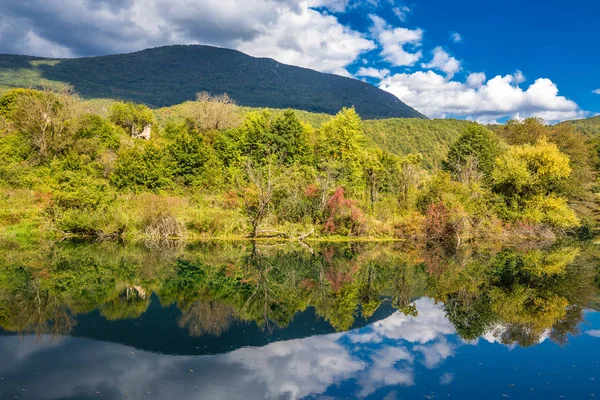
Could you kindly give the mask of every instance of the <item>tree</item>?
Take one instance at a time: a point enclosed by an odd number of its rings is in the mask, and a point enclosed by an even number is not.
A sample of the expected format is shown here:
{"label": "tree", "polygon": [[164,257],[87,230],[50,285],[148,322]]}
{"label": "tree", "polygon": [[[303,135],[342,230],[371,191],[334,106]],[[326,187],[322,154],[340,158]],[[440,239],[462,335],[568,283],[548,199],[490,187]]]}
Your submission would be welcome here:
{"label": "tree", "polygon": [[590,186],[595,182],[597,174],[595,170],[595,166],[598,162],[598,155],[593,153],[593,149],[585,135],[576,131],[575,127],[571,124],[560,124],[552,127],[549,139],[557,145],[560,151],[569,156],[572,173],[565,185],[564,190],[565,194],[572,198],[585,198]]}
{"label": "tree", "polygon": [[223,130],[236,126],[239,120],[237,105],[227,94],[212,96],[207,92],[201,92],[196,94],[196,100],[193,104],[192,117],[201,130]]}
{"label": "tree", "polygon": [[444,164],[445,169],[449,171],[456,177],[468,181],[463,183],[470,183],[476,175],[477,170],[481,172],[488,179],[494,166],[495,160],[500,153],[500,149],[498,140],[492,132],[480,125],[470,125],[465,130],[450,148],[448,155],[447,160]]}
{"label": "tree", "polygon": [[265,161],[270,160],[270,157],[273,153],[273,147],[270,141],[271,121],[272,117],[271,113],[265,110],[261,112],[252,112],[247,114],[243,123],[237,131],[238,137],[242,142],[242,152],[244,156],[249,157],[254,164],[264,165]]}
{"label": "tree", "polygon": [[289,166],[306,158],[308,151],[308,145],[304,127],[293,110],[286,110],[284,113],[274,118],[270,112],[266,111],[248,113],[243,123],[238,130],[238,135],[243,141],[243,153],[252,159],[253,163],[264,164],[269,157],[274,156],[277,163]]}
{"label": "tree", "polygon": [[8,91],[1,96],[0,97],[0,116],[10,120],[14,111],[18,108],[18,103],[22,97],[41,97],[42,92],[32,89],[20,88],[16,88]]}
{"label": "tree", "polygon": [[491,175],[491,181],[495,192],[503,195],[508,198],[516,198],[523,199],[538,195],[547,195],[556,192],[571,174],[571,169],[568,156],[562,153],[555,144],[549,142],[545,139],[541,139],[534,145],[528,145],[512,146],[505,154],[497,159]]}
{"label": "tree", "polygon": [[409,208],[411,205],[410,196],[411,192],[415,189],[419,182],[420,172],[421,174],[420,168],[423,158],[422,154],[410,154],[400,159],[397,177],[398,185],[398,200],[400,205],[405,208]]}
{"label": "tree", "polygon": [[363,150],[365,139],[360,118],[353,108],[344,108],[333,118],[321,126],[319,133],[319,140],[317,148],[317,153],[322,168],[329,167],[335,167],[338,177],[343,183],[352,187],[358,187],[364,178],[364,172],[362,166]]}
{"label": "tree", "polygon": [[374,212],[374,207],[381,184],[385,177],[385,167],[380,161],[383,152],[378,149],[375,150],[367,151],[364,157],[364,172],[366,180],[366,184],[369,198],[371,211]]}
{"label": "tree", "polygon": [[117,187],[123,189],[127,188],[136,191],[142,189],[154,191],[168,186],[172,183],[171,179],[173,170],[173,166],[166,152],[161,148],[150,145],[144,148],[138,148],[124,149],[119,152],[118,159],[115,170],[110,177],[111,183]]}
{"label": "tree", "polygon": [[544,223],[557,228],[564,229],[577,226],[580,222],[564,200],[559,197],[560,189],[569,177],[571,173],[568,156],[560,152],[557,146],[543,138],[534,145],[525,144],[518,146],[513,146],[503,155],[497,159],[495,167],[491,175],[492,190],[503,198],[500,211],[502,217],[511,220],[525,219],[535,223]]}
{"label": "tree", "polygon": [[272,162],[268,162],[264,167],[256,166],[248,159],[246,167],[247,177],[251,185],[241,189],[241,195],[244,205],[244,210],[249,220],[252,229],[250,234],[253,239],[258,236],[260,225],[268,215],[272,207],[272,203],[274,191],[274,175]]}
{"label": "tree", "polygon": [[15,102],[11,107],[10,118],[16,130],[25,135],[41,160],[46,160],[51,157],[55,157],[67,150],[73,142],[77,123],[77,118],[80,113],[78,106],[78,98],[68,86],[59,92],[54,92],[47,88],[42,91],[30,91],[24,92],[17,96]]}
{"label": "tree", "polygon": [[180,178],[184,184],[192,186],[201,184],[200,178],[210,157],[210,149],[205,144],[202,136],[185,124],[176,126],[170,124],[165,130],[172,142],[166,146],[166,150],[173,161],[174,166],[173,170],[174,176]]}
{"label": "tree", "polygon": [[522,121],[516,120],[509,120],[499,131],[500,136],[505,139],[508,144],[513,145],[534,144],[544,137],[548,137],[550,133],[548,126],[545,123],[543,119],[534,117],[532,118],[528,118]]}
{"label": "tree", "polygon": [[147,130],[154,124],[154,116],[152,110],[144,105],[131,103],[117,102],[111,108],[110,115],[110,119],[112,122],[130,132],[131,136],[135,138],[142,138],[149,139],[150,134]]}
{"label": "tree", "polygon": [[269,140],[272,147],[272,153],[277,155],[278,161],[286,165],[290,165],[297,161],[301,161],[306,157],[308,150],[308,145],[305,133],[305,129],[293,110],[288,109],[281,115],[275,118],[271,125]]}

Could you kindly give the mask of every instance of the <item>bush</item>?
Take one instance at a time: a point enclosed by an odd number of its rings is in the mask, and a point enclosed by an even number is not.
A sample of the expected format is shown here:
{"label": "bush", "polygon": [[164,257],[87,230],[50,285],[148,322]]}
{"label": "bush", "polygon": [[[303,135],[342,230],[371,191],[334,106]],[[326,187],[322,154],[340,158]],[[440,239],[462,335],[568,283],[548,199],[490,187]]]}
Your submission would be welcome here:
{"label": "bush", "polygon": [[186,237],[186,230],[184,225],[175,214],[175,210],[182,207],[181,200],[167,197],[165,198],[155,195],[147,195],[139,198],[142,206],[140,218],[140,230],[143,234],[152,238],[160,238],[165,239],[175,237]]}
{"label": "bush", "polygon": [[102,146],[115,151],[119,149],[120,145],[120,133],[118,128],[110,123],[100,116],[92,114],[86,114],[81,119],[79,128],[75,134],[76,139],[95,139],[98,147]]}
{"label": "bush", "polygon": [[556,229],[564,230],[576,228],[581,224],[575,213],[569,207],[565,199],[554,196],[548,196],[546,197],[538,196],[528,201],[523,212],[522,218],[527,221],[544,224]]}
{"label": "bush", "polygon": [[172,183],[173,167],[171,161],[163,149],[150,145],[143,148],[135,147],[130,149],[122,150],[118,153],[118,159],[114,171],[111,175],[110,180],[117,188],[138,191],[145,189],[153,191],[170,186]]}
{"label": "bush", "polygon": [[326,221],[323,228],[330,233],[339,233],[345,235],[358,236],[364,233],[366,228],[366,220],[364,214],[357,205],[356,201],[345,198],[344,189],[339,187],[332,196],[328,199],[326,207]]}
{"label": "bush", "polygon": [[202,207],[195,210],[187,224],[188,229],[196,232],[202,235],[210,236],[231,235],[243,235],[247,232],[248,228],[245,223],[245,217],[237,210],[232,209],[206,208]]}
{"label": "bush", "polygon": [[105,209],[114,199],[114,195],[112,195],[106,182],[91,177],[83,172],[66,172],[59,178],[58,185],[53,192],[53,208],[60,211],[65,210],[71,210],[92,211]]}

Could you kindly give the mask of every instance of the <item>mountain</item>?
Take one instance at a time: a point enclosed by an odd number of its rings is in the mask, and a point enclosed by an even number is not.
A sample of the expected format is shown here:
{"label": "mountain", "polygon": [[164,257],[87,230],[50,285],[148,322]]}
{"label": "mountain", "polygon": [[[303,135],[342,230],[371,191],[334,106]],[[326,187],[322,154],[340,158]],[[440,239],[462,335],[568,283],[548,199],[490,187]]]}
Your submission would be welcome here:
{"label": "mountain", "polygon": [[68,59],[44,59],[30,56],[0,55],[0,87],[40,86],[43,82],[49,83],[64,82],[73,85],[74,89],[85,98],[114,98],[143,103],[153,107],[162,107],[177,104],[194,98],[197,92],[206,91],[212,94],[228,93],[239,105],[257,107],[292,108],[315,112],[333,114],[346,106],[354,106],[363,119],[398,118],[427,118],[391,94],[362,81],[284,64],[268,58],[255,58],[235,50],[197,45],[180,45],[150,49],[128,54]]}
{"label": "mountain", "polygon": [[572,125],[580,132],[585,135],[589,137],[596,137],[600,136],[600,115],[584,119],[564,121],[560,124],[568,124]]}

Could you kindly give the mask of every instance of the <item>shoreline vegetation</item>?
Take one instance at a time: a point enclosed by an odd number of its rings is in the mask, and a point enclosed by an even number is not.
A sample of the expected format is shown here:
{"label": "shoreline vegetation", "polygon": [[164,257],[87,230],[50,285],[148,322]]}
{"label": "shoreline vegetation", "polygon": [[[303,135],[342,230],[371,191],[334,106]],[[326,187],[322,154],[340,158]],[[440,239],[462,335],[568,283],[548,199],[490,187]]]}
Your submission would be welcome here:
{"label": "shoreline vegetation", "polygon": [[292,110],[261,110],[239,107],[227,95],[213,96],[201,92],[195,101],[155,111],[143,105],[111,101],[83,101],[68,88],[57,90],[12,89],[0,96],[0,237],[16,239],[42,237],[54,238],[143,239],[275,239],[322,241],[408,240],[454,248],[475,241],[553,240],[561,236],[593,237],[598,218],[597,171],[599,162],[597,138],[578,132],[576,124],[545,125],[539,118],[491,126],[464,121],[394,119],[363,122],[353,108],[343,108],[335,117]]}

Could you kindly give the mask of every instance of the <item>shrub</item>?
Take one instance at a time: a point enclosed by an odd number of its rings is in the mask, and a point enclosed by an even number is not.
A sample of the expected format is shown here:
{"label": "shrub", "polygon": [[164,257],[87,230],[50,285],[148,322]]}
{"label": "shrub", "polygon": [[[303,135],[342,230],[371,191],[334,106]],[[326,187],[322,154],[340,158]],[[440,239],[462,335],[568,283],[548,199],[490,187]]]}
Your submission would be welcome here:
{"label": "shrub", "polygon": [[342,234],[357,235],[361,235],[366,230],[366,220],[364,214],[357,205],[355,200],[345,199],[344,188],[338,187],[333,195],[328,199],[326,209],[326,221],[323,228],[330,233],[338,232]]}
{"label": "shrub", "polygon": [[140,218],[140,229],[143,234],[149,237],[154,238],[165,239],[175,237],[186,237],[186,230],[184,225],[175,214],[175,209],[182,207],[181,200],[174,198],[165,198],[155,195],[149,195],[137,198],[141,202],[142,208]]}
{"label": "shrub", "polygon": [[143,189],[154,191],[171,185],[172,181],[171,177],[173,171],[171,162],[164,150],[154,146],[150,145],[143,148],[135,147],[130,149],[122,150],[119,153],[115,169],[111,175],[110,180],[112,184],[121,189],[129,189],[135,191]]}
{"label": "shrub", "polygon": [[91,211],[105,208],[114,198],[111,194],[107,185],[104,181],[93,178],[83,172],[66,172],[59,179],[58,185],[53,192],[53,208],[60,210],[71,210],[73,209],[85,211]]}
{"label": "shrub", "polygon": [[92,114],[88,114],[81,117],[80,125],[75,135],[76,139],[96,139],[99,145],[105,146],[107,148],[115,151],[119,149],[120,144],[119,129],[100,116]]}

